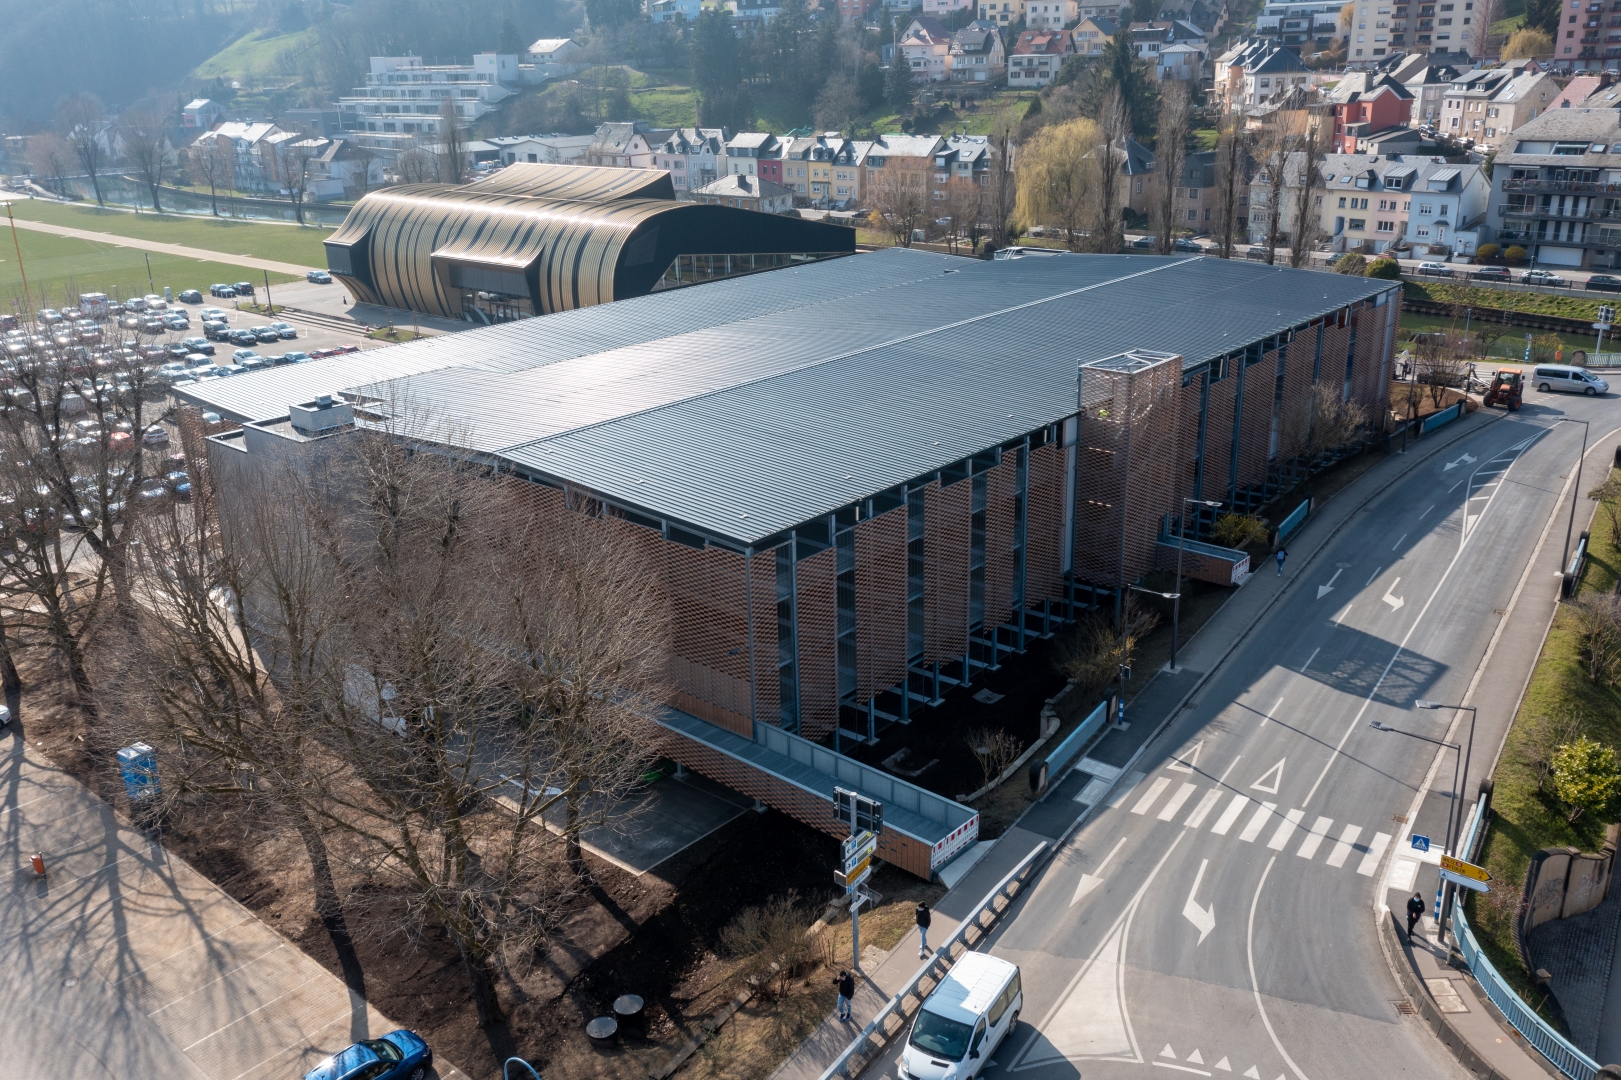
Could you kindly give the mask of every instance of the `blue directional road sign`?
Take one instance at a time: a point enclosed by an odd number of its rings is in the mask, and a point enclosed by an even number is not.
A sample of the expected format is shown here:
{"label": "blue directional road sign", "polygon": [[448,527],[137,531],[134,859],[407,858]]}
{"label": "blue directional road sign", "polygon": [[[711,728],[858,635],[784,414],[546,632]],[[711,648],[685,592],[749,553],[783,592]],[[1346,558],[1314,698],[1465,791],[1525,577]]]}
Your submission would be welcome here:
{"label": "blue directional road sign", "polygon": [[1429,852],[1431,843],[1430,837],[1413,833],[1411,837],[1411,845],[1413,849],[1422,852]]}

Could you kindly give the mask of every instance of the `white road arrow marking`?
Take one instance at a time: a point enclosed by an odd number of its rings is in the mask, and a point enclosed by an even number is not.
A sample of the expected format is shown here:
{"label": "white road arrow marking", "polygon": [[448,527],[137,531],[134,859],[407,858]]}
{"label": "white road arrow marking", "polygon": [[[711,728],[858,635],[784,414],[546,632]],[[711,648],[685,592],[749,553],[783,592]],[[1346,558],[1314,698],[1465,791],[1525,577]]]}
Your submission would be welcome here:
{"label": "white road arrow marking", "polygon": [[1103,882],[1102,872],[1107,865],[1125,842],[1127,838],[1121,837],[1113,848],[1092,873],[1084,873],[1079,881],[1070,906],[1073,906]]}
{"label": "white road arrow marking", "polygon": [[1331,577],[1330,582],[1325,585],[1320,585],[1317,590],[1317,598],[1320,599],[1334,589],[1334,583],[1343,571],[1342,569],[1336,569],[1335,574]]}
{"label": "white road arrow marking", "polygon": [[1469,454],[1465,453],[1460,458],[1445,465],[1443,471],[1448,471],[1460,465],[1474,463],[1477,459]]}
{"label": "white road arrow marking", "polygon": [[1199,929],[1199,941],[1195,944],[1201,944],[1213,929],[1216,921],[1213,912],[1213,904],[1202,907],[1196,903],[1195,898],[1204,873],[1208,865],[1209,859],[1203,859],[1183,910],[1183,915]]}
{"label": "white road arrow marking", "polygon": [[1404,606],[1405,600],[1394,595],[1394,590],[1402,578],[1398,577],[1391,584],[1382,598],[1383,601],[1391,606],[1393,610],[1399,610]]}

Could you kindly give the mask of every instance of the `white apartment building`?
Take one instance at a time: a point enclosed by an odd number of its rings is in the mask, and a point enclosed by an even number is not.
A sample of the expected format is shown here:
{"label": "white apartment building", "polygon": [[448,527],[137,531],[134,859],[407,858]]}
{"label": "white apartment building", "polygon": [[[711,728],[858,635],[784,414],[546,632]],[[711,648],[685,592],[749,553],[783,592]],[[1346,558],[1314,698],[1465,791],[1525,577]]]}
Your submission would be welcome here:
{"label": "white apartment building", "polygon": [[471,65],[424,65],[420,57],[372,57],[366,84],[338,101],[343,130],[356,133],[358,142],[394,154],[422,141],[434,142],[440,139],[440,113],[446,100],[452,102],[462,125],[469,126],[497,108],[514,92],[503,83],[517,84],[521,78],[518,54],[476,54]]}
{"label": "white apartment building", "polygon": [[662,144],[654,148],[653,167],[669,171],[678,197],[695,191],[715,181],[720,176],[725,153],[725,144],[732,134],[725,128],[677,128]]}

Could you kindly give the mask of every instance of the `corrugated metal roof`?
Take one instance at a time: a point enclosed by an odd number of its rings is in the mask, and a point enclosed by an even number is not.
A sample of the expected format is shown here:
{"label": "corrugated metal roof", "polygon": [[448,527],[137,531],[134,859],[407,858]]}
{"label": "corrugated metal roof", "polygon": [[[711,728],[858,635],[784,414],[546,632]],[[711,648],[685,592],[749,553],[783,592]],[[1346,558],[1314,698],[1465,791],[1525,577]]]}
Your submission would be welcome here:
{"label": "corrugated metal roof", "polygon": [[[1076,365],[1138,348],[1176,353],[1189,368],[1393,287],[1386,282],[1202,257],[1090,256],[979,262],[905,250],[843,259],[380,350],[400,359],[352,357],[317,380],[322,391],[347,374],[346,387],[409,405],[408,415],[427,420],[425,434],[503,457],[534,473],[583,486],[616,501],[748,544],[1056,421],[1074,412]],[[318,392],[302,366],[229,379],[205,388],[214,406],[235,416],[254,402],[280,416],[289,402]],[[279,379],[273,390],[254,390],[253,383]],[[219,399],[236,394],[236,410]]]}

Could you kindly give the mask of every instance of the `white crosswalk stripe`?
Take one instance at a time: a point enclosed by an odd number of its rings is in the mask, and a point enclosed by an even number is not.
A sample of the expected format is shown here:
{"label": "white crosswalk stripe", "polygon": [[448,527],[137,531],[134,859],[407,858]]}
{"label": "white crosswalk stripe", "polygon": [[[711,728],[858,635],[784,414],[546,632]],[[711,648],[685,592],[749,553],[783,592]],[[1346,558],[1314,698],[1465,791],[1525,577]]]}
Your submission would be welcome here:
{"label": "white crosswalk stripe", "polygon": [[1302,809],[1293,809],[1286,814],[1284,819],[1278,826],[1267,846],[1272,850],[1281,850],[1287,843],[1306,812]]}
{"label": "white crosswalk stripe", "polygon": [[1133,808],[1131,812],[1138,815],[1146,814],[1150,808],[1172,781],[1166,777],[1160,777],[1155,779],[1148,789]]}
{"label": "white crosswalk stripe", "polygon": [[1365,876],[1371,876],[1376,869],[1380,859],[1391,839],[1390,834],[1376,833],[1371,842],[1368,850],[1357,869],[1358,874]]}
{"label": "white crosswalk stripe", "polygon": [[1309,860],[1313,858],[1320,845],[1325,838],[1333,823],[1332,819],[1320,815],[1312,826],[1297,852],[1298,856]]}
{"label": "white crosswalk stripe", "polygon": [[1226,835],[1244,808],[1250,800],[1246,795],[1239,793],[1234,795],[1231,801],[1211,830],[1215,835]]}
{"label": "white crosswalk stripe", "polygon": [[1277,807],[1276,803],[1262,802],[1239,835],[1240,840],[1247,843],[1253,842],[1265,826],[1267,820]]}
{"label": "white crosswalk stripe", "polygon": [[1197,829],[1202,825],[1206,817],[1220,800],[1222,793],[1221,788],[1215,788],[1206,793],[1183,824],[1187,827]]}
{"label": "white crosswalk stripe", "polygon": [[1339,840],[1334,847],[1326,861],[1329,866],[1337,868],[1344,865],[1362,831],[1360,826],[1347,824],[1344,829]]}
{"label": "white crosswalk stripe", "polygon": [[1157,820],[1166,821],[1172,820],[1196,789],[1196,785],[1192,783],[1183,783],[1172,797],[1166,803],[1157,815]]}

